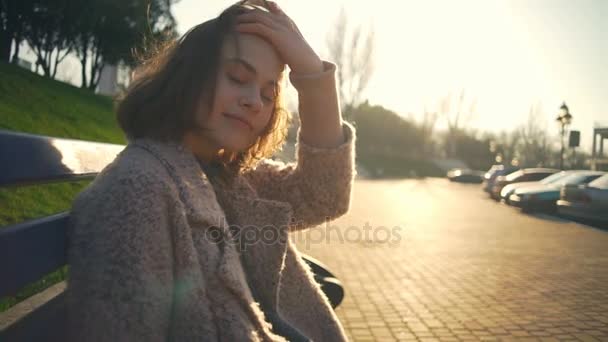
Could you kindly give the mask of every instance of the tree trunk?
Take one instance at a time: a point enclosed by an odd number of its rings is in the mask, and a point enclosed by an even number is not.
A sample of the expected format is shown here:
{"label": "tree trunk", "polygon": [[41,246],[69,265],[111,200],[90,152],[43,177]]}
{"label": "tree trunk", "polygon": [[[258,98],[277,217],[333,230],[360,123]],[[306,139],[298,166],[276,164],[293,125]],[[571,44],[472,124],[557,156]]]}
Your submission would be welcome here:
{"label": "tree trunk", "polygon": [[39,59],[39,63],[42,68],[44,76],[50,78],[51,76],[51,72],[48,64],[43,59]]}
{"label": "tree trunk", "polygon": [[89,83],[88,89],[94,92],[96,88],[99,83],[101,75],[101,72],[105,64],[103,61],[101,61],[96,63],[96,67],[92,68]]}
{"label": "tree trunk", "polygon": [[56,57],[54,61],[54,68],[52,68],[52,78],[55,79],[58,68],[58,66],[64,59],[72,50],[71,46],[70,46],[64,50],[64,54],[62,56],[60,50],[57,51],[57,53]]}
{"label": "tree trunk", "polygon": [[80,57],[81,67],[81,75],[82,77],[81,88],[86,89],[88,84],[87,79],[87,62],[88,46],[88,42],[83,42],[82,46],[81,47],[81,53],[82,53]]}
{"label": "tree trunk", "polygon": [[51,74],[49,58],[49,51],[45,50],[43,44],[35,44],[38,43],[31,40],[32,39],[27,39],[27,43],[36,56],[36,73],[38,70],[38,65],[42,68],[44,76],[50,78]]}
{"label": "tree trunk", "polygon": [[12,40],[12,36],[9,31],[5,30],[0,30],[0,61],[3,61],[8,63],[10,60],[10,53]]}
{"label": "tree trunk", "polygon": [[88,90],[95,91],[100,79],[102,69],[104,65],[103,57],[100,52],[98,48],[98,42],[97,46],[93,47],[92,51],[93,55],[91,57],[91,62],[90,77],[89,81]]}
{"label": "tree trunk", "polygon": [[37,62],[35,63],[41,67],[43,71],[43,75],[50,78],[51,77],[51,73],[50,66],[47,59],[48,59],[48,55],[44,54],[44,53],[39,47],[35,47],[35,51],[37,58]]}
{"label": "tree trunk", "polygon": [[20,47],[21,39],[15,38],[15,47],[13,55],[11,59],[11,62],[15,64],[18,62],[19,56]]}

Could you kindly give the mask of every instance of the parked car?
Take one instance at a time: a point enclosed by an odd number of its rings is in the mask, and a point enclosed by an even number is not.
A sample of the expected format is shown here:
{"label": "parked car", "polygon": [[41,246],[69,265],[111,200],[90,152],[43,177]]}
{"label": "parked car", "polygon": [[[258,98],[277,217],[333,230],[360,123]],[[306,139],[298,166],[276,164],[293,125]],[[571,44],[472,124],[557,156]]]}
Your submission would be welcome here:
{"label": "parked car", "polygon": [[526,211],[535,211],[540,210],[553,212],[556,208],[556,202],[560,199],[560,195],[562,187],[575,187],[586,184],[606,174],[600,171],[591,171],[582,170],[569,173],[570,174],[556,181],[546,184],[540,184],[535,186],[522,188],[517,190],[510,196],[509,201],[512,205],[519,207]]}
{"label": "parked car", "polygon": [[511,173],[505,176],[498,176],[494,182],[491,189],[490,195],[493,199],[498,200],[500,199],[500,194],[504,186],[514,183],[520,182],[535,181],[539,181],[551,175],[560,171],[556,169],[542,168],[528,168],[526,169],[522,169]]}
{"label": "parked car", "polygon": [[564,171],[558,172],[547,177],[539,181],[532,181],[520,182],[509,184],[504,187],[503,188],[500,193],[501,200],[508,204],[509,204],[509,198],[516,190],[532,186],[547,184],[557,181],[562,178],[575,171],[568,170],[570,171]]}
{"label": "parked car", "polygon": [[557,202],[557,210],[560,215],[576,218],[594,221],[608,228],[608,175],[605,175],[585,185],[579,186],[575,188],[562,188],[560,199]]}
{"label": "parked car", "polygon": [[484,179],[482,185],[483,191],[490,193],[492,189],[494,182],[496,178],[502,175],[506,175],[518,170],[520,168],[513,166],[497,165],[493,165],[484,175]]}
{"label": "parked car", "polygon": [[484,172],[482,171],[467,169],[453,169],[447,172],[447,176],[449,180],[453,182],[470,183],[482,183],[484,174]]}

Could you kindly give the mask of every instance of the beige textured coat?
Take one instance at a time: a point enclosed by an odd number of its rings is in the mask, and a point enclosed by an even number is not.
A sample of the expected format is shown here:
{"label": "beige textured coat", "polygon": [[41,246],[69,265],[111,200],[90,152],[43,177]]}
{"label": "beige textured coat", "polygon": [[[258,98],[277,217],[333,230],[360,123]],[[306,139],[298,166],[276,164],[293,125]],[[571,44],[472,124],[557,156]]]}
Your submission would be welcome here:
{"label": "beige textured coat", "polygon": [[[285,341],[275,333],[265,312],[276,312],[282,321],[314,341],[346,341],[344,330],[308,267],[288,236],[289,231],[308,228],[343,215],[349,210],[352,184],[355,176],[354,161],[355,128],[344,121],[343,128],[346,141],[336,148],[317,148],[303,143],[298,132],[296,162],[287,164],[270,160],[261,161],[256,169],[240,176],[233,186],[217,186],[201,168],[193,154],[179,145],[143,139],[132,141],[74,202],[69,244],[70,279],[68,285],[68,333],[72,340],[83,341]],[[335,91],[333,66],[318,79],[300,82],[312,82],[326,91]]]}

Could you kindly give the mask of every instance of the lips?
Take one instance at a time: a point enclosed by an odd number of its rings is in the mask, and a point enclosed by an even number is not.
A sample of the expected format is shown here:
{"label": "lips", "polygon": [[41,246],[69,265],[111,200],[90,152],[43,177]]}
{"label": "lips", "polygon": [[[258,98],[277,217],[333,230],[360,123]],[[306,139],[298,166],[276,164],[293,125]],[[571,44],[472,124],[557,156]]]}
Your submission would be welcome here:
{"label": "lips", "polygon": [[248,126],[250,130],[253,130],[253,127],[251,123],[250,123],[245,119],[232,114],[226,113],[224,113],[224,115],[232,119],[238,120],[239,121],[243,123]]}

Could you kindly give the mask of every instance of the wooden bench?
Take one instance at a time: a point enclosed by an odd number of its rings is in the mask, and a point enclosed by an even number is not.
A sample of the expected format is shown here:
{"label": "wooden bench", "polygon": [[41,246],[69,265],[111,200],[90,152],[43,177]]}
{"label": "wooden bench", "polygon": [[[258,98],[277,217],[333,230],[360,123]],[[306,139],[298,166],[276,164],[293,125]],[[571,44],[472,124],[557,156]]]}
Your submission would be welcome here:
{"label": "wooden bench", "polygon": [[[93,179],[126,146],[110,144],[58,138],[0,130],[0,188],[88,179]],[[0,228],[0,297],[14,296],[19,290],[66,265],[68,243],[67,230],[69,211],[42,218],[39,218]],[[67,283],[62,281],[0,313],[0,341],[65,341],[65,298],[64,293]],[[334,308],[340,304],[344,295],[344,290],[341,284],[325,265],[309,256],[303,256]]]}

